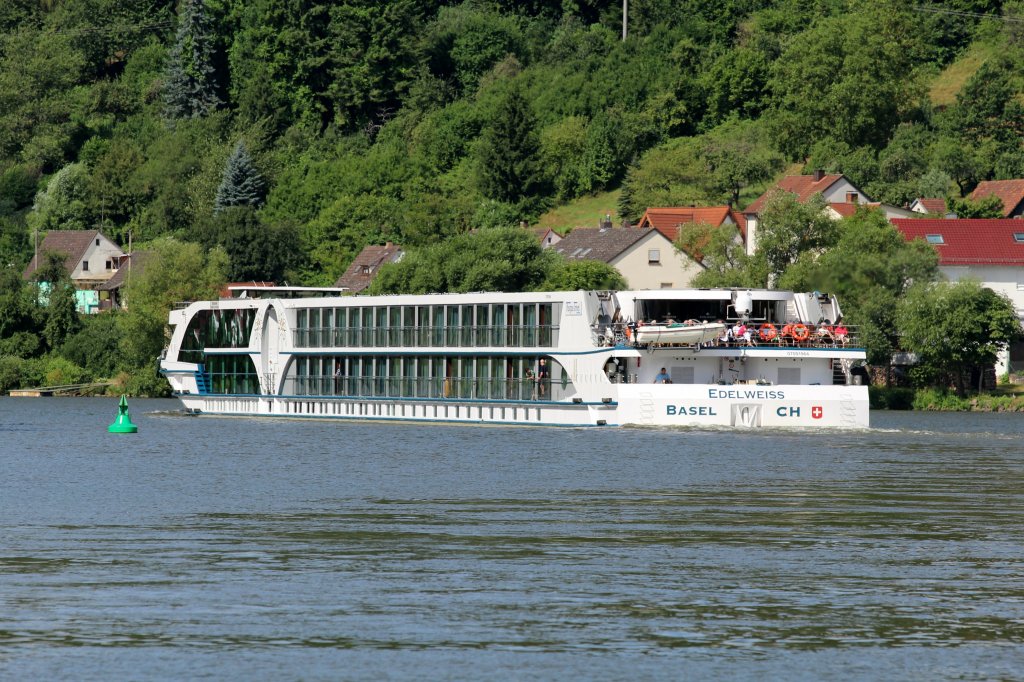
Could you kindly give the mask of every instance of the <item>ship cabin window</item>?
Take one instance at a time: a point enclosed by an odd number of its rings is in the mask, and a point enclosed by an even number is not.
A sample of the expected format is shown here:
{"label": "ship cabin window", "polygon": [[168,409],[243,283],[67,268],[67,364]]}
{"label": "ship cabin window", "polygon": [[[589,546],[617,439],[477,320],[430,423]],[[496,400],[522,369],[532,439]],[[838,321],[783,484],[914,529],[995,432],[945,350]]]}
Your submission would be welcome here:
{"label": "ship cabin window", "polygon": [[204,350],[208,348],[248,348],[256,311],[250,307],[245,309],[199,310],[189,322],[184,335],[179,356],[180,360],[186,362],[205,363],[208,357]]}
{"label": "ship cabin window", "polygon": [[333,347],[395,348],[426,347],[517,347],[551,347],[557,343],[557,320],[560,304],[524,302],[525,303],[400,306],[372,306],[340,308],[300,308],[296,310],[294,337],[296,348]]}
{"label": "ship cabin window", "polygon": [[[541,401],[564,400],[576,394],[564,368],[547,357],[547,376],[538,381],[540,355],[488,355],[466,356],[426,355],[407,356],[393,355],[359,356],[341,355],[297,356],[288,368],[284,391],[287,395],[314,395],[385,398],[422,398],[495,401]],[[221,373],[256,378],[239,360]],[[231,387],[238,389],[249,387],[253,384],[235,380]],[[216,386],[229,387],[228,383],[222,382]],[[241,389],[221,392],[248,392]]]}
{"label": "ship cabin window", "polygon": [[[738,318],[730,299],[710,300],[696,300],[650,299],[637,302],[637,320],[663,322],[671,320],[677,322],[694,319],[704,322],[713,322],[719,320],[734,320]],[[753,320],[777,321],[774,301],[754,300],[749,316]]]}
{"label": "ship cabin window", "polygon": [[209,380],[210,392],[214,394],[243,394],[247,395],[258,394],[260,390],[258,377],[251,357],[247,354],[239,354],[223,355],[219,354],[210,356],[206,359],[205,371]]}

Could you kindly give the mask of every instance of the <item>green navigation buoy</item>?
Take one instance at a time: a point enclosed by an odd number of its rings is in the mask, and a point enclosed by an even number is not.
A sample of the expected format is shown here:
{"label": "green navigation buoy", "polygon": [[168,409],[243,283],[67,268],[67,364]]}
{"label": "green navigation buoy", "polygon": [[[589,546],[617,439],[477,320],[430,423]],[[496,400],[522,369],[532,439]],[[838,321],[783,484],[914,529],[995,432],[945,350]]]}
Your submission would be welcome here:
{"label": "green navigation buoy", "polygon": [[119,404],[117,420],[108,427],[109,433],[137,433],[138,427],[132,423],[128,411],[126,396],[122,394]]}

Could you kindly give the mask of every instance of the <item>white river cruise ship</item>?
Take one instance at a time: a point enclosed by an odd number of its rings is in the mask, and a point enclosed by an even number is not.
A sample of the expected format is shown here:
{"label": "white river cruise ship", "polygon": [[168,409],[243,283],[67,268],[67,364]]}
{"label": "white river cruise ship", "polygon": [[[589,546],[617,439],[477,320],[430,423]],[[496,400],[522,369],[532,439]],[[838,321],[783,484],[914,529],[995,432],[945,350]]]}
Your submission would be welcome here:
{"label": "white river cruise ship", "polygon": [[716,289],[343,296],[341,291],[293,287],[234,287],[230,298],[194,303],[170,312],[171,339],[159,367],[188,412],[196,414],[298,418],[418,421],[582,427],[636,425],[734,427],[866,428],[869,422],[868,391],[861,377],[865,354],[855,330],[844,325],[838,302],[830,294],[744,289]]}

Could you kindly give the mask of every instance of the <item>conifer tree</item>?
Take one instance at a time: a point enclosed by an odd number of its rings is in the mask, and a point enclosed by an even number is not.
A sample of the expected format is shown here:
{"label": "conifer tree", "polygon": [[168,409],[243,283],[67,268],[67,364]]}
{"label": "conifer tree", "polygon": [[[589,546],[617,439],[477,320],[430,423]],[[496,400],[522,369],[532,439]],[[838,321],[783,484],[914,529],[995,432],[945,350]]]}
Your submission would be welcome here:
{"label": "conifer tree", "polygon": [[244,206],[257,207],[263,202],[265,186],[261,175],[254,165],[252,160],[243,141],[239,141],[235,147],[225,166],[220,185],[215,198],[215,213],[219,213],[224,209],[231,206]]}
{"label": "conifer tree", "polygon": [[536,119],[520,88],[513,86],[499,105],[491,126],[485,134],[481,149],[479,178],[480,188],[486,197],[513,204],[535,195],[542,189],[543,179],[540,158],[540,143],[536,128]]}
{"label": "conifer tree", "polygon": [[200,118],[216,108],[221,102],[216,91],[215,71],[213,64],[214,40],[213,30],[205,10],[205,0],[183,0],[180,20],[175,43],[170,52],[167,69],[164,95],[166,115],[171,119]]}

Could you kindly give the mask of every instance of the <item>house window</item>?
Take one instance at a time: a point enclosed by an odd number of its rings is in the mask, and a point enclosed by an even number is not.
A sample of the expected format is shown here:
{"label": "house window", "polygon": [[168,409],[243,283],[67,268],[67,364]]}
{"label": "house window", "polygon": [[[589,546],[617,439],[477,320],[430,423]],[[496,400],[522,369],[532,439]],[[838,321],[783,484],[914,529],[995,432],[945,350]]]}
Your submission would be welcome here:
{"label": "house window", "polygon": [[366,275],[370,274],[371,269],[370,266],[362,266],[362,274]]}
{"label": "house window", "polygon": [[945,243],[944,240],[943,235],[939,234],[926,234],[926,241],[930,244],[935,244],[940,245]]}
{"label": "house window", "polygon": [[95,240],[95,245],[98,246],[100,245],[100,240],[101,239],[97,238]]}
{"label": "house window", "polygon": [[650,264],[660,263],[660,249],[649,249],[648,254],[648,260]]}
{"label": "house window", "polygon": [[1024,233],[1020,232],[1015,232],[1013,236],[1014,237],[1014,241],[1018,243],[1024,243]]}
{"label": "house window", "polygon": [[672,289],[673,287],[673,283],[671,282],[663,282],[659,285],[661,289]]}
{"label": "house window", "polygon": [[89,271],[89,262],[86,260],[82,262],[82,267],[83,271]]}
{"label": "house window", "polygon": [[110,270],[113,269],[113,264],[111,260],[106,260],[105,267],[106,270]]}

